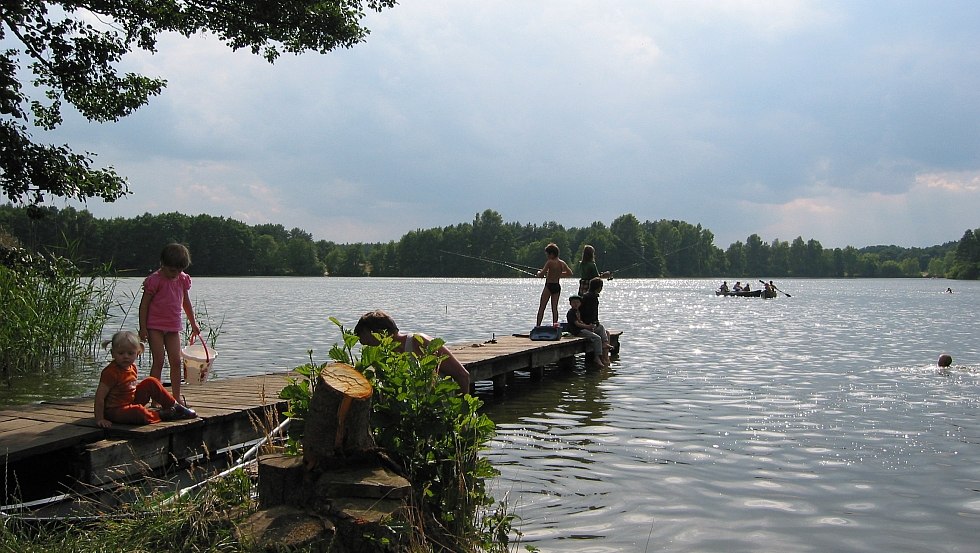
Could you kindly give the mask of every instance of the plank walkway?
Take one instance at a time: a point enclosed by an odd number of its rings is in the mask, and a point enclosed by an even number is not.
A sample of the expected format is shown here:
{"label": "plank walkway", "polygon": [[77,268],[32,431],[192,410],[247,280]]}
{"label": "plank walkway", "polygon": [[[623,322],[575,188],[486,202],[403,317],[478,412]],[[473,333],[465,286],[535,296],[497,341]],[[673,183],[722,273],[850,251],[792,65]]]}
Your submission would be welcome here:
{"label": "plank walkway", "polygon": [[[225,448],[261,438],[266,428],[273,428],[281,418],[287,402],[277,399],[278,392],[287,384],[288,372],[211,381],[203,385],[184,384],[182,391],[187,402],[199,414],[199,418],[144,426],[115,425],[106,431],[95,424],[92,397],[58,400],[0,410],[0,462],[5,474],[5,485],[0,491],[0,504],[8,504],[11,498],[28,499],[53,495],[88,486],[101,486],[176,466],[183,460],[202,455],[207,456]],[[491,342],[448,346],[471,373],[472,382],[491,380],[495,393],[503,393],[514,371],[530,371],[532,379],[542,378],[544,366],[556,363],[564,365],[574,364],[575,356],[586,352],[588,341],[568,335],[557,341],[532,341],[525,335],[500,336]],[[620,332],[612,332],[614,350],[618,351]]]}

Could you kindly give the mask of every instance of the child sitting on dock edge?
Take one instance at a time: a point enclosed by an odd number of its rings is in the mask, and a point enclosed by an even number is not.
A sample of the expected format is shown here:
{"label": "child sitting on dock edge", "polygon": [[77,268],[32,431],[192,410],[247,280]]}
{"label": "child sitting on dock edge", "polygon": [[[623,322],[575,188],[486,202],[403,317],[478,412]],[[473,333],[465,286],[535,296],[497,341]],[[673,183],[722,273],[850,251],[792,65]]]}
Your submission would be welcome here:
{"label": "child sitting on dock edge", "polygon": [[[136,359],[143,351],[143,346],[136,333],[129,331],[118,331],[105,345],[111,346],[110,350],[113,361],[103,369],[98,387],[95,394],[94,413],[97,425],[103,428],[110,428],[113,422],[125,424],[140,425],[151,424],[166,420],[190,419],[198,416],[195,412],[178,403],[157,378],[149,377],[138,383]],[[163,407],[159,412],[149,409],[145,405],[151,399]]]}
{"label": "child sitting on dock edge", "polygon": [[567,313],[566,317],[568,325],[568,330],[570,334],[583,337],[587,339],[592,343],[593,363],[596,368],[610,368],[603,360],[604,346],[602,337],[594,331],[596,330],[595,325],[584,323],[581,318],[579,310],[583,299],[577,294],[569,297],[570,308]]}

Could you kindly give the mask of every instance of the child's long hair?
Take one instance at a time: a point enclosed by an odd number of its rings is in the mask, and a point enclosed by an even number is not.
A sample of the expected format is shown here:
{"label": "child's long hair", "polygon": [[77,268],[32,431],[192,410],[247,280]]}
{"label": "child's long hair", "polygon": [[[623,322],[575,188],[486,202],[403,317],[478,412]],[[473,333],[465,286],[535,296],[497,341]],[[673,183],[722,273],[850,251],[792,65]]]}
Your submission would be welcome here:
{"label": "child's long hair", "polygon": [[582,256],[580,263],[588,263],[594,261],[595,254],[595,250],[593,246],[589,245],[585,245],[583,249]]}

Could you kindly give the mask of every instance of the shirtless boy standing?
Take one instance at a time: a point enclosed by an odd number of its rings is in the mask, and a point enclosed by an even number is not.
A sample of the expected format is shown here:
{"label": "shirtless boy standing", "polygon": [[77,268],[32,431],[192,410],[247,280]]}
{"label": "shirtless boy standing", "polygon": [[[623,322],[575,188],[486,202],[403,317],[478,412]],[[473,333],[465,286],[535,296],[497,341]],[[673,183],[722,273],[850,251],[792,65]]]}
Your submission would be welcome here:
{"label": "shirtless boy standing", "polygon": [[545,310],[550,298],[553,316],[553,325],[558,326],[559,322],[558,305],[561,290],[560,279],[566,276],[571,276],[572,272],[567,263],[559,258],[560,251],[557,245],[550,242],[545,249],[547,259],[542,269],[538,271],[537,276],[546,278],[545,285],[541,295],[536,325],[540,327]]}

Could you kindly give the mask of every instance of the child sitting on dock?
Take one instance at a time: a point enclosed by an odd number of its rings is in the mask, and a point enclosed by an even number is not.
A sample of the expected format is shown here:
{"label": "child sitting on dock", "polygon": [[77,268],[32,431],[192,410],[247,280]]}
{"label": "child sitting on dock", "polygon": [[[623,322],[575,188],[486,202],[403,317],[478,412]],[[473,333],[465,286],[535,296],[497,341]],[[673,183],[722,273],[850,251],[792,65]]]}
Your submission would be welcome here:
{"label": "child sitting on dock", "polygon": [[585,294],[581,296],[581,303],[579,314],[584,323],[592,326],[592,331],[602,339],[601,362],[607,366],[611,366],[611,361],[609,352],[611,348],[610,341],[608,333],[599,321],[598,311],[599,309],[599,295],[603,287],[603,282],[601,278],[596,277],[591,280],[589,286],[589,291]]}
{"label": "child sitting on dock", "polygon": [[560,251],[558,245],[549,242],[545,249],[547,260],[542,269],[538,271],[537,276],[546,278],[545,285],[541,295],[536,321],[536,326],[541,326],[543,316],[549,300],[551,301],[554,327],[559,325],[558,303],[561,290],[560,279],[565,276],[569,276],[573,274],[567,263],[559,257]]}
{"label": "child sitting on dock", "polygon": [[[119,331],[104,345],[111,345],[111,354],[113,361],[103,369],[95,396],[94,413],[97,425],[103,428],[110,428],[113,422],[125,424],[140,425],[156,423],[165,420],[189,419],[198,416],[195,412],[178,403],[157,378],[149,377],[137,384],[137,368],[134,361],[143,351],[143,346],[136,333],[129,331]],[[159,412],[146,408],[145,404],[151,399],[163,407]]]}
{"label": "child sitting on dock", "polygon": [[571,307],[568,311],[566,317],[568,325],[568,330],[570,334],[583,337],[590,340],[592,344],[592,349],[594,356],[594,365],[598,368],[610,368],[602,360],[604,350],[602,337],[594,331],[596,330],[594,325],[585,323],[582,321],[579,310],[583,299],[578,295],[573,295],[569,297],[569,302]]}

